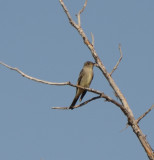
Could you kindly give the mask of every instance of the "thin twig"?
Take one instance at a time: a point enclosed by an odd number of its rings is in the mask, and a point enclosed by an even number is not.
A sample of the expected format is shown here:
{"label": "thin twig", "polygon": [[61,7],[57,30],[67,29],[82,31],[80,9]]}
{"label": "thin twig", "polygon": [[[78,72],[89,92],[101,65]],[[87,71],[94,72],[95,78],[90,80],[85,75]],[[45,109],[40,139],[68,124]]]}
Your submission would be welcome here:
{"label": "thin twig", "polygon": [[123,56],[121,48],[121,45],[119,44],[120,57],[117,63],[110,74],[111,77],[112,74],[117,68],[121,61]]}
{"label": "thin twig", "polygon": [[154,107],[154,103],[146,112],[137,119],[137,123],[139,123],[141,119],[145,117]]}
{"label": "thin twig", "polygon": [[69,110],[69,107],[51,107],[51,109],[58,109],[65,110]]}
{"label": "thin twig", "polygon": [[92,32],[91,31],[92,42],[93,48],[94,46],[94,36]]}
{"label": "thin twig", "polygon": [[78,26],[72,19],[69,13],[67,8],[64,4],[63,0],[59,0],[61,4],[62,8],[63,6],[64,11],[66,14],[68,18],[70,23],[73,27],[78,28]]}
{"label": "thin twig", "polygon": [[[94,97],[78,105],[75,105],[72,109],[78,108],[92,101],[103,97],[99,96],[95,96],[97,97]],[[52,107],[52,109],[58,109],[67,110],[71,108],[69,107]]]}
{"label": "thin twig", "polygon": [[17,72],[23,76],[24,77],[31,80],[42,83],[50,85],[60,85],[58,86],[65,85],[69,85],[70,82],[60,82],[62,83],[52,82],[46,81],[32,77],[26,74],[17,68],[12,67],[2,62],[0,62],[0,64],[8,68]]}
{"label": "thin twig", "polygon": [[87,0],[85,0],[85,2],[83,8],[79,11],[77,15],[78,21],[78,26],[80,27],[81,26],[81,22],[80,15],[84,10],[87,4]]}
{"label": "thin twig", "polygon": [[84,10],[87,5],[87,0],[85,0],[84,6],[83,7],[79,12],[78,14],[81,14]]}
{"label": "thin twig", "polygon": [[69,20],[69,22],[79,33],[83,39],[84,43],[87,45],[90,50],[91,50],[92,47],[93,49],[93,46],[88,39],[82,28],[73,21],[70,15],[68,10],[67,9],[67,8],[64,3],[63,0],[59,0],[59,1],[61,5],[64,10],[64,11],[66,14]]}

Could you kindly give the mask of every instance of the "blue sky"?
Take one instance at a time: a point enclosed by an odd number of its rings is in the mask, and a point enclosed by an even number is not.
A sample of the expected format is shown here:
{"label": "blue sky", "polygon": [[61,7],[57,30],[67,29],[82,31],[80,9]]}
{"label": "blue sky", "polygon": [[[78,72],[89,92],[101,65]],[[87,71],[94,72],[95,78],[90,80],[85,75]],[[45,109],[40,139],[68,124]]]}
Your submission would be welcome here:
{"label": "blue sky", "polygon": [[[114,160],[112,159],[124,160],[136,159],[144,160],[148,159],[141,145],[130,127],[121,133],[121,130],[126,127],[127,120],[121,111],[116,106],[101,99],[92,102],[81,108],[72,111],[52,110],[51,107],[56,106],[69,106],[74,98],[75,92],[75,88],[67,86],[51,86],[35,82],[22,77],[17,73],[0,65],[1,84],[0,85],[1,91],[0,95],[1,99],[0,124],[0,158],[4,160],[73,160],[84,159],[95,160]],[[45,80],[55,82],[61,82],[70,81],[75,84],[84,62],[88,60],[93,61],[93,59],[90,52],[75,29],[71,27],[58,0],[54,1],[44,0],[0,0],[0,60],[11,66],[19,68],[28,75]],[[110,72],[118,60],[119,56],[118,44],[122,43],[123,59],[118,68],[113,75],[115,81],[125,96],[136,118],[143,114],[154,102],[154,39],[154,0],[143,1],[131,0],[127,1],[117,0],[89,1],[86,9],[81,17],[81,24],[89,39],[91,39],[90,32],[94,33],[95,41],[95,49],[109,72]],[[105,78],[97,68],[94,68],[94,79],[90,87],[104,92],[109,96],[114,97],[113,92]],[[149,143],[154,149],[154,127],[153,122],[154,109],[139,124]],[[73,19],[76,20],[75,14],[80,10],[84,2],[83,0],[63,0],[68,8]],[[86,100],[96,95],[92,93],[87,93],[83,100]]]}

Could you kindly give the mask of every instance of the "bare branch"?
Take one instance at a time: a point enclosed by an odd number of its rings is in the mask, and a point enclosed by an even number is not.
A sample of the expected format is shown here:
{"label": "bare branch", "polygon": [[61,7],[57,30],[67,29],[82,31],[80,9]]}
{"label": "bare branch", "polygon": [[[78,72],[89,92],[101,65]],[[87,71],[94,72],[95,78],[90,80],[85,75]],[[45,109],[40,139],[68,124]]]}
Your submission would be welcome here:
{"label": "bare branch", "polygon": [[[78,108],[92,101],[103,97],[99,96],[95,96],[97,97],[94,97],[78,105],[76,105],[70,110],[77,108]],[[52,109],[60,109],[67,110],[71,108],[69,107],[52,107]]]}
{"label": "bare branch", "polygon": [[[114,100],[110,97],[106,95],[103,93],[98,96],[92,98],[84,102],[79,105],[74,106],[73,109],[80,107],[92,101],[93,100],[100,98],[102,98],[107,99],[105,100],[114,104],[120,108],[124,107],[121,105],[121,104]],[[61,109],[66,110],[71,108],[68,107],[52,107],[52,109]]]}
{"label": "bare branch", "polygon": [[81,26],[81,22],[80,15],[84,10],[87,4],[87,0],[85,0],[84,6],[83,7],[79,12],[77,15],[78,21],[78,26],[80,27]]}
{"label": "bare branch", "polygon": [[59,83],[55,82],[51,82],[38,79],[30,76],[26,74],[17,68],[14,68],[2,62],[0,62],[0,64],[8,68],[17,72],[23,76],[24,77],[31,80],[41,83],[51,85],[58,85],[56,86],[68,85],[73,87],[77,87],[88,91],[99,95],[103,98],[107,100],[105,101],[108,101],[116,105],[121,108],[123,107],[122,105],[110,97],[106,95],[102,92],[97,90],[95,90],[91,88],[87,88],[77,85],[75,85],[70,82],[63,82]]}
{"label": "bare branch", "polygon": [[84,10],[87,5],[87,0],[85,0],[84,6],[83,7],[79,12],[78,14],[81,14]]}
{"label": "bare branch", "polygon": [[60,82],[62,83],[55,82],[51,82],[43,80],[38,79],[34,77],[32,77],[26,74],[17,68],[12,67],[2,62],[0,62],[0,64],[8,68],[17,72],[23,76],[24,77],[31,80],[42,83],[50,85],[61,85],[59,86],[64,85],[69,85],[73,87],[76,87],[87,90],[88,91],[95,93],[100,95],[104,93],[103,92],[95,90],[90,88],[86,88],[78,85],[75,85],[68,81],[69,82]]}
{"label": "bare branch", "polygon": [[67,8],[64,4],[63,0],[59,0],[68,18],[70,23],[73,27],[78,28],[78,26],[72,19],[69,13]]}
{"label": "bare branch", "polygon": [[123,56],[121,48],[121,45],[119,44],[120,57],[117,63],[110,74],[111,77],[112,74],[117,68],[121,61]]}
{"label": "bare branch", "polygon": [[65,110],[69,110],[69,107],[51,107],[51,109],[58,109]]}
{"label": "bare branch", "polygon": [[31,80],[42,83],[50,85],[60,85],[58,86],[65,85],[69,85],[70,82],[63,82],[59,83],[55,82],[51,82],[38,79],[30,76],[26,74],[17,68],[12,67],[2,62],[0,62],[0,64],[8,68],[17,72],[23,76],[24,77]]}
{"label": "bare branch", "polygon": [[94,36],[92,32],[91,31],[92,42],[93,48],[94,46]]}
{"label": "bare branch", "polygon": [[139,123],[141,119],[145,117],[154,107],[154,103],[146,112],[137,119],[137,123]]}
{"label": "bare branch", "polygon": [[[64,3],[63,0],[59,0],[60,3],[64,10],[64,11],[66,14],[68,18],[70,23],[79,33],[82,37],[84,41],[84,42],[89,48],[89,50],[92,46],[93,47],[91,43],[89,41],[84,32],[82,28],[73,21],[70,15],[68,10],[67,9],[67,8]],[[85,8],[84,6],[83,8]]]}

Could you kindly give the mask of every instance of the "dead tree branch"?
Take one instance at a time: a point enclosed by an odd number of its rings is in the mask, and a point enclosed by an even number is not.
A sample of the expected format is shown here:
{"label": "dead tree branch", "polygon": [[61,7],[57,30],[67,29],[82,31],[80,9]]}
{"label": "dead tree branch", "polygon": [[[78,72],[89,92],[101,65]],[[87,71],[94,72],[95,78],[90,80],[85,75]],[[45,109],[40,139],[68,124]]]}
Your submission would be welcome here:
{"label": "dead tree branch", "polygon": [[[17,68],[12,67],[2,62],[0,62],[0,64],[8,68],[17,72],[23,76],[24,77],[31,80],[41,83],[51,85],[58,85],[56,86],[68,85],[73,87],[77,87],[88,91],[99,95],[100,98],[104,98],[107,101],[112,103],[121,108],[123,108],[123,106],[119,103],[110,97],[106,95],[102,92],[91,88],[87,88],[77,85],[75,85],[68,81],[69,82],[60,82],[62,83],[55,82],[51,82],[38,79],[30,76],[26,74]],[[89,103],[91,100],[81,105],[82,107],[85,104]],[[63,109],[67,109],[67,107],[60,107]],[[59,107],[57,108],[53,108],[56,109],[60,109]],[[73,107],[76,108],[81,107],[79,106],[77,107]],[[94,100],[98,98],[93,98],[95,99],[91,99]]]}
{"label": "dead tree branch", "polygon": [[91,31],[92,42],[93,48],[94,46],[94,36],[92,32]]}
{"label": "dead tree branch", "polygon": [[[92,101],[103,97],[99,96],[95,96],[97,97],[94,97],[78,105],[73,106],[72,110],[73,109],[78,108]],[[52,109],[60,109],[67,110],[71,108],[69,107],[52,107]]]}
{"label": "dead tree branch", "polygon": [[95,61],[98,65],[98,66],[102,73],[105,77],[107,80],[109,84],[112,88],[121,102],[123,107],[121,108],[122,112],[126,115],[128,120],[128,124],[132,127],[133,131],[136,135],[144,149],[147,154],[147,155],[150,160],[154,160],[154,154],[152,149],[150,145],[147,141],[146,138],[139,127],[131,109],[130,108],[126,99],[122,93],[119,88],[116,84],[111,76],[112,75],[108,72],[107,71],[105,67],[95,50],[94,46],[90,42],[87,37],[85,33],[81,27],[81,26],[78,25],[74,23],[74,22],[70,16],[69,12],[66,7],[63,1],[64,0],[59,0],[62,7],[68,18],[70,23],[78,32],[81,36],[84,42],[87,46],[91,52],[92,55]]}
{"label": "dead tree branch", "polygon": [[[74,109],[82,106],[90,102],[99,98],[103,98],[108,102],[110,102],[114,104],[120,108],[124,107],[119,103],[110,97],[106,95],[103,93],[98,96],[92,98],[78,105],[76,105],[72,108]],[[52,109],[61,109],[66,110],[71,108],[68,107],[52,107]]]}
{"label": "dead tree branch", "polygon": [[69,85],[70,82],[63,82],[59,83],[55,82],[51,82],[38,79],[30,76],[26,74],[17,68],[12,67],[2,62],[0,62],[0,64],[8,68],[17,72],[23,76],[24,77],[31,80],[42,83],[50,85],[59,85],[60,86],[65,85]]}
{"label": "dead tree branch", "polygon": [[143,119],[154,107],[154,105],[152,105],[146,112],[137,119],[137,123],[139,123],[141,119]]}
{"label": "dead tree branch", "polygon": [[86,0],[82,9],[78,12],[77,16],[78,20],[78,24],[79,28],[81,25],[81,21],[80,16],[81,14],[84,10],[87,4],[87,0]]}
{"label": "dead tree branch", "polygon": [[117,63],[111,72],[110,75],[111,77],[112,74],[117,68],[121,61],[123,56],[121,48],[121,45],[119,44],[120,57]]}

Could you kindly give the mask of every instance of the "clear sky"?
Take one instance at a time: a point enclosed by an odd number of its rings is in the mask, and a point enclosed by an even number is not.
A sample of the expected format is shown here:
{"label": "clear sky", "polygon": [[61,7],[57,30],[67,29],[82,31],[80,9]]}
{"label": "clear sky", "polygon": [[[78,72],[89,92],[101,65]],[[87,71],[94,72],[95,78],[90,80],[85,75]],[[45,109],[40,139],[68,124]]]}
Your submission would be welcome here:
{"label": "clear sky", "polygon": [[[51,86],[35,82],[24,78],[16,72],[10,70],[0,65],[0,74],[1,80],[0,87],[1,91],[0,95],[1,99],[0,108],[0,159],[7,160],[95,160],[146,160],[148,159],[144,150],[130,127],[121,133],[121,130],[126,127],[127,119],[118,107],[101,99],[92,102],[83,107],[71,111],[57,110],[52,110],[51,107],[58,106],[69,106],[74,98],[75,92],[75,88],[67,86]],[[19,68],[28,75],[45,80],[55,82],[61,82],[70,81],[75,84],[84,62],[88,60],[94,61],[89,50],[83,43],[83,41],[75,29],[71,27],[65,14],[58,0],[0,0],[0,60],[11,66]],[[94,34],[95,42],[95,49],[109,72],[110,72],[118,60],[119,56],[118,44],[122,43],[123,59],[118,68],[113,75],[115,81],[125,96],[136,118],[143,114],[154,102],[154,0],[131,0],[127,1],[121,0],[97,0],[95,1],[89,0],[85,11],[81,17],[81,24],[85,32],[91,41],[90,31]],[[150,144],[154,149],[154,109],[139,124],[142,130]],[[114,97],[113,92],[105,78],[97,68],[94,68],[94,77],[91,87],[102,91],[108,95]],[[64,0],[74,20],[76,20],[76,15],[83,5],[84,0]],[[83,100],[96,96],[93,93],[87,93]]]}

